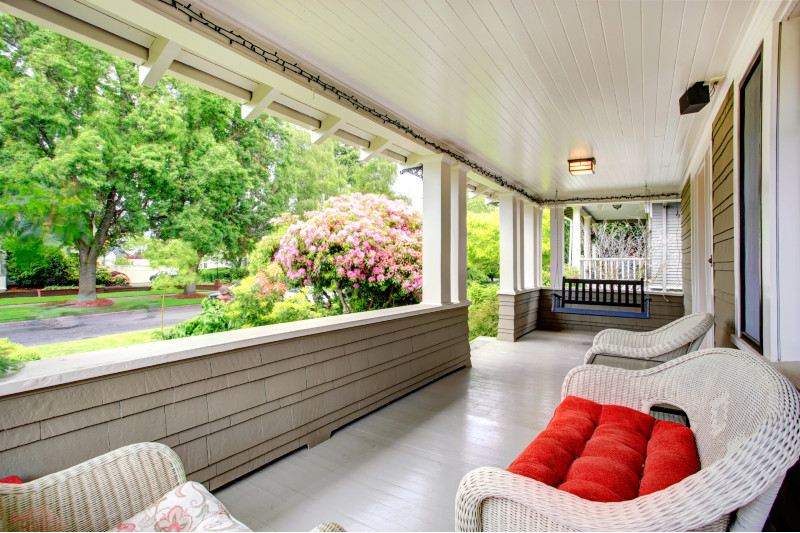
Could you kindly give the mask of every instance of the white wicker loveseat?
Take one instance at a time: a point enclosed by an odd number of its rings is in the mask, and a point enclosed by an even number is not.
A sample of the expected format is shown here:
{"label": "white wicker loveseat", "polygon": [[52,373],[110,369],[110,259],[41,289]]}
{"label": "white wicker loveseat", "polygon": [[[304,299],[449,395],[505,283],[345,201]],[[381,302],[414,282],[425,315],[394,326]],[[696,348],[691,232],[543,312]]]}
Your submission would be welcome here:
{"label": "white wicker loveseat", "polygon": [[[0,531],[110,531],[124,522],[150,508],[166,494],[187,482],[181,459],[168,447],[159,443],[140,443],[123,447],[70,468],[20,485],[0,483]],[[183,489],[193,505],[202,514],[210,515],[211,520],[199,522],[198,529],[249,531],[245,526],[228,515],[221,503],[207,492],[199,493],[192,487]],[[312,531],[345,531],[336,523],[323,523]]]}
{"label": "white wicker loveseat", "polygon": [[652,367],[698,349],[703,339],[714,323],[713,314],[701,312],[684,316],[658,329],[646,332],[636,332],[617,329],[604,329],[595,336],[592,347],[587,351],[584,362],[588,364],[601,364],[635,370]]}
{"label": "white wicker loveseat", "polygon": [[456,531],[604,530],[723,530],[730,524],[732,530],[761,531],[786,472],[800,457],[800,396],[792,384],[761,357],[730,349],[711,349],[691,353],[653,368],[635,371],[596,365],[583,365],[570,371],[562,386],[562,399],[571,394],[603,404],[621,405],[645,412],[658,403],[673,404],[687,413],[696,439],[701,465],[700,471],[663,490],[627,501],[608,503],[590,501],[526,477],[497,468],[481,467],[469,473],[462,479],[456,498]]}

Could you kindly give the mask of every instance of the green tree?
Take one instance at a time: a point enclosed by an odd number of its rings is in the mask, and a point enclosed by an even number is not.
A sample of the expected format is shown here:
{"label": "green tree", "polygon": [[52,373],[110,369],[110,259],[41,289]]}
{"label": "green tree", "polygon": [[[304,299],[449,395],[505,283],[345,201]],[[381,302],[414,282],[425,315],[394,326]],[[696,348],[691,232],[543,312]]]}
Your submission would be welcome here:
{"label": "green tree", "polygon": [[[256,236],[262,235],[271,228],[270,219],[280,213],[291,200],[292,187],[286,183],[288,177],[282,169],[288,163],[291,135],[289,128],[278,119],[263,114],[252,122],[241,119],[240,106],[200,89],[171,80],[164,80],[171,93],[177,95],[176,105],[182,116],[180,141],[177,147],[182,162],[173,181],[170,208],[157,224],[156,233],[161,239],[179,238],[193,245],[199,260],[207,256],[216,255],[238,266],[257,240]],[[194,284],[188,284],[185,289],[186,294],[195,292]]]}
{"label": "green tree", "polygon": [[0,70],[2,74],[0,92],[0,205],[10,221],[34,234],[48,230],[56,233],[79,254],[79,301],[95,300],[96,261],[103,248],[126,235],[146,228],[149,216],[163,209],[162,192],[168,188],[176,155],[172,145],[175,139],[172,125],[179,120],[173,110],[161,104],[166,95],[159,91],[147,90],[138,85],[136,71],[131,64],[9,16],[0,14]]}
{"label": "green tree", "polygon": [[7,252],[7,276],[21,287],[43,287],[50,284],[61,285],[73,285],[77,279],[78,273],[74,261],[70,260],[58,246],[50,246],[38,239],[20,239],[16,237],[11,237],[4,240],[3,246]]}
{"label": "green tree", "polygon": [[198,276],[196,266],[199,261],[198,254],[190,243],[177,239],[172,239],[164,242],[153,239],[146,241],[144,256],[150,263],[151,267],[168,269],[166,273],[156,276],[152,282],[152,289],[162,291],[161,330],[162,336],[164,332],[164,310],[166,293],[178,289],[176,287],[196,284]]}
{"label": "green tree", "polygon": [[469,279],[473,281],[493,281],[499,277],[499,213],[496,209],[494,213],[467,213],[467,270]]}
{"label": "green tree", "polygon": [[550,286],[550,254],[551,250],[550,244],[551,240],[550,233],[550,213],[548,208],[544,208],[542,215],[542,280],[544,286]]}
{"label": "green tree", "polygon": [[499,209],[493,205],[486,205],[481,194],[467,201],[467,273],[469,281],[490,281],[499,277]]}
{"label": "green tree", "polygon": [[377,157],[367,162],[360,161],[360,151],[330,139],[320,145],[313,144],[307,131],[293,128],[289,153],[290,163],[279,170],[293,197],[286,205],[291,213],[301,215],[307,211],[313,210],[330,198],[344,194],[355,192],[379,194],[391,198],[401,198],[391,190],[397,174],[397,165]]}

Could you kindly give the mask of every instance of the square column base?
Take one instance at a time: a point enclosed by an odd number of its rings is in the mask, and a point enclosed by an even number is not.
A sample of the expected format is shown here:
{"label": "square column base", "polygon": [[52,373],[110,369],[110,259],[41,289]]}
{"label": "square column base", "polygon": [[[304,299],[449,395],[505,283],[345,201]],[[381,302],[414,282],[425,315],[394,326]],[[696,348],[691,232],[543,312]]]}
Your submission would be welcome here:
{"label": "square column base", "polygon": [[511,342],[537,328],[540,288],[518,291],[514,293],[508,292],[498,292],[499,302],[499,318],[497,339],[501,341],[507,341]]}

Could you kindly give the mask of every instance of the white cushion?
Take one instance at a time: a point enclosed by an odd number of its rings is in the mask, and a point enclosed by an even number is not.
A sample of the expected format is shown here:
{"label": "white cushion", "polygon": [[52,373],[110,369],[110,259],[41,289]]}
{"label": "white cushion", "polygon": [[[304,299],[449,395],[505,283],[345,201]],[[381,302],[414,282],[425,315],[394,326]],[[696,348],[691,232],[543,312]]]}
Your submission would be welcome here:
{"label": "white cushion", "polygon": [[218,500],[200,484],[195,482],[187,482],[175,488],[149,507],[117,526],[113,531],[135,532],[154,531],[224,531],[247,532],[252,531],[232,517]]}

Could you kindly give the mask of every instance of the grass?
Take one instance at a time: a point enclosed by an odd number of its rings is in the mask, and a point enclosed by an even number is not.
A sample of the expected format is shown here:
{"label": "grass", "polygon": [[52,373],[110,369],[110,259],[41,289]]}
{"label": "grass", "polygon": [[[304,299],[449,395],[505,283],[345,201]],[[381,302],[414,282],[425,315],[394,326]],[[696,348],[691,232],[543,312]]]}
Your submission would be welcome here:
{"label": "grass", "polygon": [[41,354],[42,359],[119,347],[127,346],[151,342],[161,340],[160,328],[155,329],[130,332],[93,338],[31,347]]}
{"label": "grass", "polygon": [[[68,316],[91,314],[97,314],[120,311],[147,309],[158,310],[161,306],[161,299],[154,297],[141,297],[143,298],[120,299],[116,300],[113,305],[104,307],[70,308],[54,307],[28,307],[20,306],[0,308],[0,323],[28,320],[54,318]],[[165,307],[171,307],[198,304],[203,300],[199,299],[187,299],[166,297],[165,302]]]}
{"label": "grass", "polygon": [[[6,297],[0,299],[0,306],[43,303],[48,303],[60,301],[68,301],[76,299],[77,295],[68,295],[64,296],[23,297],[12,298]],[[98,293],[98,298],[108,298],[112,299],[117,298],[156,295],[161,295],[161,291],[151,290],[143,290],[141,291],[127,291]],[[198,290],[197,293],[207,293],[212,291]]]}

